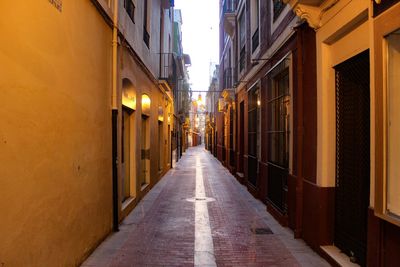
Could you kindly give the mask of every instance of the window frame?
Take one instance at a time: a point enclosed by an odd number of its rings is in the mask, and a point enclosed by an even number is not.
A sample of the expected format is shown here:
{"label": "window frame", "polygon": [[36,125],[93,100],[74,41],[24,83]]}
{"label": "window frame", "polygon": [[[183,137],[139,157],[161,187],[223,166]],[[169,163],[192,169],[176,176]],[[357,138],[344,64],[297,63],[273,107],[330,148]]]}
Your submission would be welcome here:
{"label": "window frame", "polygon": [[[270,116],[269,111],[271,99],[270,98],[270,92],[273,88],[274,84],[274,80],[283,73],[287,71],[288,79],[288,90],[287,94],[289,98],[289,107],[288,111],[289,113],[288,128],[289,128],[288,132],[289,136],[287,142],[288,155],[287,158],[288,162],[287,167],[290,175],[292,174],[293,168],[293,131],[293,111],[293,78],[292,53],[290,52],[279,61],[267,72],[265,76],[267,79],[268,88],[267,99],[266,97],[267,104],[268,122],[266,132],[267,130],[267,142],[269,142],[269,133],[271,132],[269,122],[270,124]],[[270,161],[270,151],[271,145],[269,145],[266,153],[268,162],[277,165]]]}
{"label": "window frame", "polygon": [[147,47],[148,48],[150,48],[150,34],[151,16],[151,11],[150,13],[151,7],[151,0],[143,0],[143,40]]}
{"label": "window frame", "polygon": [[[260,43],[260,0],[251,0],[251,10],[250,8],[251,16],[250,26],[251,30],[251,48],[252,54],[257,54],[255,53],[259,51]],[[257,39],[257,42],[254,42],[254,39]],[[256,43],[256,46],[253,45]],[[256,19],[252,18],[256,17]],[[256,14],[252,14],[255,13],[256,11]]]}
{"label": "window frame", "polygon": [[[238,22],[239,25],[238,30],[239,28],[238,37],[238,47],[239,47],[238,51],[239,55],[238,56],[239,60],[238,61],[239,65],[238,67],[239,73],[241,73],[245,70],[246,64],[246,59],[245,61],[246,55],[246,15],[245,8],[242,8],[240,12],[239,11]],[[242,26],[243,28],[243,39],[242,36]]]}
{"label": "window frame", "polygon": [[[374,215],[394,225],[400,226],[400,216],[391,214],[387,208],[388,164],[390,155],[388,154],[389,148],[389,128],[388,99],[389,95],[388,78],[387,76],[388,72],[388,45],[386,37],[396,31],[400,31],[400,21],[397,19],[400,15],[400,8],[398,5],[389,9],[374,19],[373,23],[374,43],[373,49],[371,52],[373,59],[372,65],[374,70],[370,72],[375,74],[375,125],[374,129],[375,137],[375,150],[370,153],[375,156],[375,171],[371,170],[375,176],[374,180],[375,182],[374,186],[375,190],[371,198],[371,206],[374,206]],[[398,193],[400,194],[400,189]]]}
{"label": "window frame", "polygon": [[[128,16],[135,25],[135,13],[136,7],[134,2],[132,1],[134,0],[124,0],[124,8]],[[132,12],[129,12],[128,7],[128,3],[130,3],[133,8]]]}
{"label": "window frame", "polygon": [[[285,10],[286,4],[282,1],[284,0],[271,0],[272,4],[272,16],[273,22],[277,21],[277,20],[283,12],[284,8]],[[277,9],[276,7],[277,3],[281,3],[281,4]]]}

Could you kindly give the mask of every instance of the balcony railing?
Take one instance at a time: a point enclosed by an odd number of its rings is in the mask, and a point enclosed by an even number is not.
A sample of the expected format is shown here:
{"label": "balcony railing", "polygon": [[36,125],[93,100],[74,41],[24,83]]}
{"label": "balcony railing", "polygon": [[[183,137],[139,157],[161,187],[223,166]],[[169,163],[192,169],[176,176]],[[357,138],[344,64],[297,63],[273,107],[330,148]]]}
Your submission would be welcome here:
{"label": "balcony railing", "polygon": [[238,0],[225,0],[224,3],[224,13],[229,13],[227,12],[231,13],[236,11],[237,1]]}
{"label": "balcony railing", "polygon": [[159,76],[159,80],[165,80],[169,85],[171,89],[173,88],[174,76],[175,74],[176,76],[176,69],[173,58],[173,53],[160,53],[160,59]]}
{"label": "balcony railing", "polygon": [[222,5],[221,16],[221,18],[224,14],[229,13],[234,13],[236,10],[238,0],[224,0]]}
{"label": "balcony railing", "polygon": [[232,88],[232,68],[228,68],[224,70],[223,77],[223,89]]}

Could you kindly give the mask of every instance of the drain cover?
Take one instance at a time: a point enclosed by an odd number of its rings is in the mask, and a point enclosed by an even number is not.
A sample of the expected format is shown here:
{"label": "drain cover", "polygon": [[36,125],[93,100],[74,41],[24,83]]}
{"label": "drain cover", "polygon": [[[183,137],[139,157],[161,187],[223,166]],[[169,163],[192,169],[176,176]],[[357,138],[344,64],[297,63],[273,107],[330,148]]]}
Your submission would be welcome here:
{"label": "drain cover", "polygon": [[254,234],[259,235],[273,234],[273,232],[268,228],[252,228],[251,230]]}
{"label": "drain cover", "polygon": [[212,202],[216,200],[214,198],[206,197],[193,197],[191,198],[187,198],[186,201],[193,202]]}

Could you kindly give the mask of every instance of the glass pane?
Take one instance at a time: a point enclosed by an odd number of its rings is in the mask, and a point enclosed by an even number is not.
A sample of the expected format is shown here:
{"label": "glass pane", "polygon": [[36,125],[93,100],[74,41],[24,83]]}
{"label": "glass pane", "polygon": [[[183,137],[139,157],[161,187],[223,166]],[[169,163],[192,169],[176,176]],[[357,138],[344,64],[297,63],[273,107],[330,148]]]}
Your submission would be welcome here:
{"label": "glass pane", "polygon": [[287,68],[276,75],[275,74],[271,80],[271,84],[268,96],[269,101],[268,106],[268,138],[269,144],[268,161],[284,168],[288,168],[289,164],[289,148],[290,126],[289,124],[290,120],[290,107],[289,84],[289,73]]}
{"label": "glass pane", "polygon": [[248,133],[249,142],[248,143],[248,154],[252,156],[255,156],[256,154],[256,142],[254,142],[256,135],[255,133]]}
{"label": "glass pane", "polygon": [[240,47],[243,47],[245,43],[245,36],[246,38],[245,31],[245,17],[244,12],[242,12],[239,19],[240,35]]}
{"label": "glass pane", "polygon": [[398,163],[400,159],[400,111],[400,34],[400,30],[397,30],[386,37],[387,43],[387,75],[388,97],[388,166],[387,189],[387,210],[391,213],[400,216],[400,168]]}
{"label": "glass pane", "polygon": [[288,145],[287,141],[288,133],[280,132],[276,132],[274,133],[269,133],[268,140],[269,138],[269,151],[268,158],[269,156],[269,161],[284,168],[288,168],[288,157],[289,153],[288,149]]}

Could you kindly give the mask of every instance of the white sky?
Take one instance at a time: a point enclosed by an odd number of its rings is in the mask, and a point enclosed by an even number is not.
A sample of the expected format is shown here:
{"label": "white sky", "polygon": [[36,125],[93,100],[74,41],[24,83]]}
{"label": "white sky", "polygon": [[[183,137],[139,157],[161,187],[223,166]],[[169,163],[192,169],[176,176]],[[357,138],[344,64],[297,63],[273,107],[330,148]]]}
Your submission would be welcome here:
{"label": "white sky", "polygon": [[[219,0],[175,0],[175,9],[181,9],[183,22],[182,29],[183,52],[190,55],[192,65],[189,69],[189,76],[192,90],[208,90],[210,82],[210,62],[215,63],[219,62],[218,56],[219,50]],[[193,96],[197,98],[198,93],[194,93]]]}

